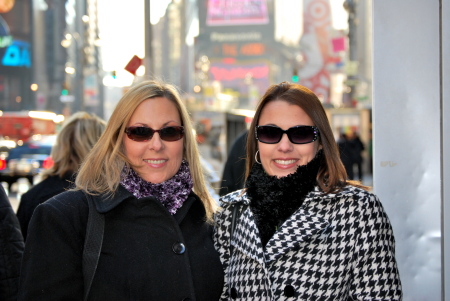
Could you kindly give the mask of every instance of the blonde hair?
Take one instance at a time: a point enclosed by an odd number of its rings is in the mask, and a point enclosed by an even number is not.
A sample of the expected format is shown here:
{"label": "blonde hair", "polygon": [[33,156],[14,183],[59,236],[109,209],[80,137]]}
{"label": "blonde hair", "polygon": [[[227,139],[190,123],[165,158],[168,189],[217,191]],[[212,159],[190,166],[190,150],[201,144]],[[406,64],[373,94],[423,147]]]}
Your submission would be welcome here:
{"label": "blonde hair", "polygon": [[83,160],[102,134],[107,123],[102,119],[86,112],[77,112],[69,117],[64,123],[63,126],[57,135],[56,142],[51,151],[51,157],[54,163],[52,167],[41,174],[44,179],[50,176],[58,176],[62,178],[66,176],[74,174],[80,166]]}
{"label": "blonde hair", "polygon": [[205,183],[203,172],[201,165],[196,139],[189,114],[179,95],[175,87],[160,81],[152,80],[139,83],[131,87],[123,96],[118,103],[109,120],[105,131],[91,151],[82,165],[80,169],[75,182],[76,188],[92,194],[106,194],[113,195],[117,189],[120,182],[121,173],[124,167],[131,165],[125,154],[123,143],[123,138],[125,129],[132,115],[137,107],[144,101],[151,98],[163,97],[173,102],[177,108],[185,131],[183,151],[184,159],[188,162],[194,185],[193,191],[199,196],[205,207],[207,220],[211,223],[214,212],[219,208],[209,193]]}

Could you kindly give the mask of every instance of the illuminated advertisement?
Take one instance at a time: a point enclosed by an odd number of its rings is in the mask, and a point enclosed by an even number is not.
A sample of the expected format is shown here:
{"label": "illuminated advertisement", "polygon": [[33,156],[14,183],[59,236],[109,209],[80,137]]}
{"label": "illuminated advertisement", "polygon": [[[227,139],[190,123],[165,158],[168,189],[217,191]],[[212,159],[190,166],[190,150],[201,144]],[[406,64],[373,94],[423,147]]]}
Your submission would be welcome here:
{"label": "illuminated advertisement", "polygon": [[211,26],[218,26],[241,25],[246,25],[267,24],[269,20],[267,2],[266,0],[208,0],[206,25]]}
{"label": "illuminated advertisement", "polygon": [[[18,18],[18,16],[26,16],[30,5],[26,2],[16,2],[12,0],[0,1],[0,66],[11,67],[16,67],[31,68],[31,47],[29,39],[28,40],[15,38],[18,36],[25,37],[30,37],[30,31],[29,20],[26,18]],[[11,29],[14,28],[15,32]]]}
{"label": "illuminated advertisement", "polygon": [[239,42],[265,42],[274,40],[274,0],[198,0],[199,32],[199,39],[208,42],[228,43]]}
{"label": "illuminated advertisement", "polygon": [[6,50],[12,43],[12,37],[10,34],[9,28],[4,20],[0,15],[0,59],[3,59]]}
{"label": "illuminated advertisement", "polygon": [[231,88],[243,94],[248,94],[249,82],[251,79],[251,85],[257,87],[258,93],[261,96],[270,84],[270,69],[269,62],[237,62],[234,64],[228,64],[221,61],[216,62],[212,62],[209,72],[212,80],[221,82],[224,88]]}

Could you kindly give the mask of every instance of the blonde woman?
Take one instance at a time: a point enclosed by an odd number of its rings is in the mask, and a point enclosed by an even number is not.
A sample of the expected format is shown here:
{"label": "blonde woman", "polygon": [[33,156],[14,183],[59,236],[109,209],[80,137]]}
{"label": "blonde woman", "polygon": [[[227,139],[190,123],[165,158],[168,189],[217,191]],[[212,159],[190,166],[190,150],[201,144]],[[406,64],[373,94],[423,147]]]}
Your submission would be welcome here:
{"label": "blonde woman", "polygon": [[203,176],[196,142],[189,116],[174,86],[155,81],[145,81],[131,88],[118,103],[108,123],[105,131],[82,165],[76,179],[76,190],[63,193],[36,208],[31,223],[23,262],[19,300],[82,300],[84,294],[82,254],[88,215],[87,194],[92,197],[97,211],[104,216],[104,231],[101,252],[89,292],[86,300],[218,300],[223,286],[223,273],[219,257],[214,249],[212,237],[212,217],[216,209],[216,204],[209,194]]}
{"label": "blonde woman", "polygon": [[20,223],[23,236],[26,240],[30,220],[35,208],[53,196],[58,194],[68,189],[73,185],[75,173],[80,166],[82,161],[97,141],[105,129],[106,123],[103,119],[85,112],[77,112],[69,117],[64,123],[56,138],[56,144],[52,147],[51,156],[53,163],[52,167],[43,171],[41,175],[43,180],[34,186],[28,191],[22,195],[17,214]]}

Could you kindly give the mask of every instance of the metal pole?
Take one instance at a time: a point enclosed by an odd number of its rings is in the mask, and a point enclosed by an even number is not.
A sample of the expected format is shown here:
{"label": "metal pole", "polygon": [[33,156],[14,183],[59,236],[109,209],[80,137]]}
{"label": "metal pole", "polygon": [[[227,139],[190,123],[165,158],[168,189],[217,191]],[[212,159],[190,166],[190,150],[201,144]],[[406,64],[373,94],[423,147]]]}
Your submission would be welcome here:
{"label": "metal pole", "polygon": [[153,52],[152,45],[152,27],[150,19],[150,9],[151,3],[150,5],[151,0],[145,0],[144,11],[145,9],[145,24],[144,22],[145,30],[145,53],[144,62],[146,78],[151,80],[154,76]]}
{"label": "metal pole", "polygon": [[[348,13],[348,24],[349,28],[348,32],[349,46],[349,61],[352,63],[357,60],[357,51],[356,46],[357,48],[356,33],[357,28],[356,21],[356,5],[355,0],[346,0],[343,4]],[[352,74],[352,75],[348,76],[348,81],[352,83],[350,85],[350,89],[347,100],[350,102],[345,105],[348,106],[352,106],[356,84],[355,83],[356,76]]]}

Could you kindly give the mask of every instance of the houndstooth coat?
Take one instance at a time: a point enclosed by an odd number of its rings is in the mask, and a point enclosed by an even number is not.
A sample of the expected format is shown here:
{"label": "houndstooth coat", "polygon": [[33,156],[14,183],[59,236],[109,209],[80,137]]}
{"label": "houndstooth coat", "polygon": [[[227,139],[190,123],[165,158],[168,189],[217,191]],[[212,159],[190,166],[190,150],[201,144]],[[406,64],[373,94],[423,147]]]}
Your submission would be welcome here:
{"label": "houndstooth coat", "polygon": [[252,212],[249,207],[241,214],[235,228],[230,247],[230,233],[233,204],[241,203],[249,204],[250,200],[242,190],[228,194],[221,199],[223,210],[217,214],[214,241],[225,270],[225,285],[221,300],[347,300],[402,300],[401,284],[394,253],[395,243],[390,222],[378,198],[373,194],[352,186],[347,186],[341,192],[326,195],[317,188],[308,194],[303,204],[278,230],[263,249]]}

